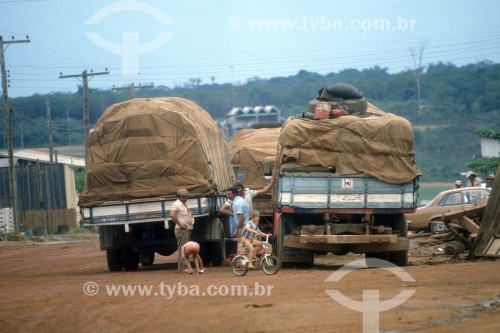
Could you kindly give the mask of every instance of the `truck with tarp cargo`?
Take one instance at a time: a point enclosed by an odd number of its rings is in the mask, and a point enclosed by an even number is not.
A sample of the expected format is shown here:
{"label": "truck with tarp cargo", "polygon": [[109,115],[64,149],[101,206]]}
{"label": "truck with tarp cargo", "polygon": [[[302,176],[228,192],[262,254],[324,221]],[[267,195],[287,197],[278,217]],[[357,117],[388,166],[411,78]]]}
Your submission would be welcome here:
{"label": "truck with tarp cargo", "polygon": [[138,98],[109,106],[96,123],[88,139],[87,173],[84,188],[79,200],[84,225],[98,227],[100,236],[100,246],[106,253],[109,271],[136,270],[139,264],[152,265],[156,253],[167,257],[178,249],[174,231],[175,224],[170,217],[170,208],[176,199],[176,191],[181,188],[187,189],[190,195],[186,203],[195,218],[192,239],[201,244],[200,254],[206,264],[221,265],[226,255],[224,230],[218,214],[218,209],[225,200],[224,190],[233,184],[235,179],[230,160],[228,147],[218,126],[207,112],[194,102],[183,98],[168,97],[162,98]]}
{"label": "truck with tarp cargo", "polygon": [[[229,147],[231,160],[236,177],[248,188],[254,190],[260,190],[266,187],[269,183],[271,177],[266,178],[264,167],[266,166],[265,161],[270,161],[275,159],[277,150],[279,134],[281,128],[274,125],[272,128],[251,128],[239,130],[233,137],[229,143]],[[271,197],[271,192],[262,194],[253,198],[252,202],[253,208],[259,211],[261,217],[260,228],[270,232],[272,231],[273,215],[273,209]]]}
{"label": "truck with tarp cargo", "polygon": [[[346,104],[344,98],[325,98],[313,101],[319,107],[312,114],[288,120],[281,129],[273,172],[277,180],[273,188],[275,251],[282,263],[308,265],[313,263],[314,254],[324,254],[330,252],[336,255],[343,255],[349,252],[363,254],[367,257],[383,259],[401,266],[408,264],[408,251],[407,224],[403,215],[416,209],[420,172],[415,163],[413,131],[410,122],[404,118],[385,112],[357,96],[349,96]],[[356,112],[350,113],[348,106],[356,106]]]}

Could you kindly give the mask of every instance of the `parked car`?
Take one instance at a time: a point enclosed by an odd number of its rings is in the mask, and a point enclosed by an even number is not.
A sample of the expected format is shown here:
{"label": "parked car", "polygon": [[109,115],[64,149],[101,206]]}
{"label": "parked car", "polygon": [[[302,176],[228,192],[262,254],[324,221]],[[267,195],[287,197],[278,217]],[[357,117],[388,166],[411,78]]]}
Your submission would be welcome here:
{"label": "parked car", "polygon": [[453,210],[464,208],[468,208],[480,202],[483,197],[489,197],[490,189],[478,187],[467,187],[444,191],[440,193],[425,206],[417,208],[416,213],[405,214],[405,217],[409,225],[409,230],[428,230],[433,234],[446,230],[446,226],[441,223],[432,223],[441,220],[443,214]]}

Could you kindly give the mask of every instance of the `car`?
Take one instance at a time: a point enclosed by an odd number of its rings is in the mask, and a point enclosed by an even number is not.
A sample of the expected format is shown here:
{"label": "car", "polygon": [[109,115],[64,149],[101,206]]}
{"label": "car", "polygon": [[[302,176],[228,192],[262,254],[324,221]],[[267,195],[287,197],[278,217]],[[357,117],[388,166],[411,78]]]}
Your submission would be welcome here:
{"label": "car", "polygon": [[425,206],[417,208],[416,212],[408,214],[405,214],[409,229],[414,231],[427,230],[434,234],[445,231],[447,229],[445,225],[441,223],[433,223],[442,220],[442,215],[450,211],[465,208],[469,208],[476,204],[479,204],[484,197],[489,198],[490,189],[478,187],[466,187],[441,192]]}

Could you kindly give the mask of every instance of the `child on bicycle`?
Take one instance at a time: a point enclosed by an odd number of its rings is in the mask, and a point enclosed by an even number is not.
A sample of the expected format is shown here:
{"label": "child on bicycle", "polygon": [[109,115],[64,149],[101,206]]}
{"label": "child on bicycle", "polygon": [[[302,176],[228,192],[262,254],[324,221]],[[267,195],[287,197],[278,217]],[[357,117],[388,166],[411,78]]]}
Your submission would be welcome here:
{"label": "child on bicycle", "polygon": [[[245,246],[249,251],[249,264],[248,269],[257,269],[253,264],[253,259],[256,253],[258,253],[262,248],[262,242],[255,237],[255,235],[260,235],[265,237],[268,235],[258,229],[260,215],[259,211],[255,210],[250,211],[249,217],[249,221],[245,226],[242,232],[242,237],[244,241]],[[269,234],[269,237],[273,236]]]}

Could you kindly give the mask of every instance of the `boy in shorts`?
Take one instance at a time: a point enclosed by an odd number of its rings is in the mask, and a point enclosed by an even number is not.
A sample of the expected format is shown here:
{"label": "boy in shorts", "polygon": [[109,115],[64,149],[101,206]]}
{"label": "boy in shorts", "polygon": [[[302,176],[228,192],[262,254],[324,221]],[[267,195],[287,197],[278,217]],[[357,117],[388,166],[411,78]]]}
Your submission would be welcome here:
{"label": "boy in shorts", "polygon": [[[242,232],[242,237],[244,241],[245,246],[249,251],[249,269],[257,269],[253,264],[253,259],[256,253],[258,253],[262,247],[262,243],[260,240],[256,239],[255,235],[258,235],[266,237],[268,235],[263,232],[258,229],[260,214],[258,210],[252,210],[249,215],[249,221],[245,226]],[[271,237],[271,234],[268,236]]]}

